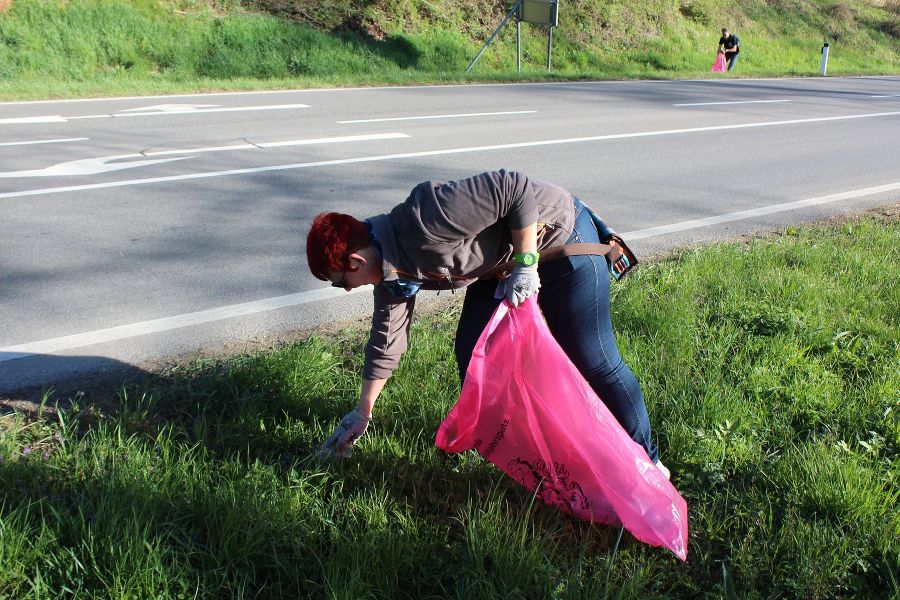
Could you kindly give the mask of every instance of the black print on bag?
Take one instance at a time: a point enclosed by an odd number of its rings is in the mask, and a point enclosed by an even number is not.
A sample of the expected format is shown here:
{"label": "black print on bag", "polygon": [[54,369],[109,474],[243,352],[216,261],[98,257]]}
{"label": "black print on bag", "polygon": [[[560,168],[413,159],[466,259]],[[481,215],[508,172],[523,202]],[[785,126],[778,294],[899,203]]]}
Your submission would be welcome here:
{"label": "black print on bag", "polygon": [[590,508],[591,504],[578,482],[568,481],[569,473],[565,465],[558,463],[553,463],[552,471],[543,459],[537,459],[533,465],[527,461],[517,458],[508,463],[509,472],[517,482],[533,492],[538,485],[542,486],[537,495],[547,504],[571,513],[577,513]]}
{"label": "black print on bag", "polygon": [[486,460],[496,449],[499,444],[503,439],[505,437],[506,431],[510,423],[510,419],[506,417],[502,422],[496,434],[486,448],[482,449],[483,440],[479,439],[475,439],[475,446]]}

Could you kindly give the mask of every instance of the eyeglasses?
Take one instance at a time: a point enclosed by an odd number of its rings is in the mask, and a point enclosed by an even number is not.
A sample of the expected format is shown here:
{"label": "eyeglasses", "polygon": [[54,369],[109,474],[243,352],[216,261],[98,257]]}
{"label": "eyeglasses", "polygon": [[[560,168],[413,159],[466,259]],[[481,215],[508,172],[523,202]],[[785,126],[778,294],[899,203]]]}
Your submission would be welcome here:
{"label": "eyeglasses", "polygon": [[330,286],[337,288],[342,288],[342,289],[347,287],[347,283],[345,281],[346,271],[347,270],[343,271],[340,279],[336,282],[332,282]]}

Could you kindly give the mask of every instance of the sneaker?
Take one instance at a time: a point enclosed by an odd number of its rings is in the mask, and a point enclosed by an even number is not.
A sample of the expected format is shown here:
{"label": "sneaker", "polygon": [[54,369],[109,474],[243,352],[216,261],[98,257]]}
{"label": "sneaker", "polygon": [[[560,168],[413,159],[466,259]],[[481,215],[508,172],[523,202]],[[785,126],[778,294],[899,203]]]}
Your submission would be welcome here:
{"label": "sneaker", "polygon": [[667,480],[670,480],[671,478],[670,470],[658,459],[654,463],[659,470],[663,473]]}

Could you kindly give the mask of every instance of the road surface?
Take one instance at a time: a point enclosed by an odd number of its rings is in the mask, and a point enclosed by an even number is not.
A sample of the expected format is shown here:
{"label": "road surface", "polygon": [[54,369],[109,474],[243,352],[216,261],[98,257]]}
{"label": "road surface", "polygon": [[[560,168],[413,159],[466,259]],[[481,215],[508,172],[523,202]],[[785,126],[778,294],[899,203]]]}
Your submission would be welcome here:
{"label": "road surface", "polygon": [[310,220],[322,210],[337,210],[364,217],[389,210],[419,181],[455,179],[490,169],[513,169],[563,185],[591,205],[642,254],[851,212],[900,199],[900,77],[807,79],[557,83],[310,90],[36,102],[0,103],[0,394],[23,387],[47,385],[78,374],[152,362],[233,342],[263,339],[365,314],[371,305],[370,292],[347,294],[313,278],[306,270],[304,240]]}

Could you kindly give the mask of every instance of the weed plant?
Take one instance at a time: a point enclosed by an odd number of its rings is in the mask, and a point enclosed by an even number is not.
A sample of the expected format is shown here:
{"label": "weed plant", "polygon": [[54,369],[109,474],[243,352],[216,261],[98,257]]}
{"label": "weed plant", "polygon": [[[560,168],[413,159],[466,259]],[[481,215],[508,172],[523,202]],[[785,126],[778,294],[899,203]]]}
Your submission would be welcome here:
{"label": "weed plant", "polygon": [[310,456],[356,399],[365,332],[349,328],[333,338],[314,337],[279,349],[172,369],[147,382],[120,388],[112,405],[95,396],[77,396],[68,408],[0,415],[0,598],[703,598],[900,598],[900,334],[900,225],[896,220],[867,218],[826,227],[796,228],[760,239],[686,251],[668,260],[644,265],[613,289],[613,310],[621,350],[641,382],[662,455],[689,507],[690,538],[687,562],[636,541],[625,531],[578,522],[538,502],[474,452],[448,456],[434,447],[434,431],[459,394],[451,341],[460,305],[415,323],[410,350],[382,395],[372,425],[349,459],[324,465]]}

